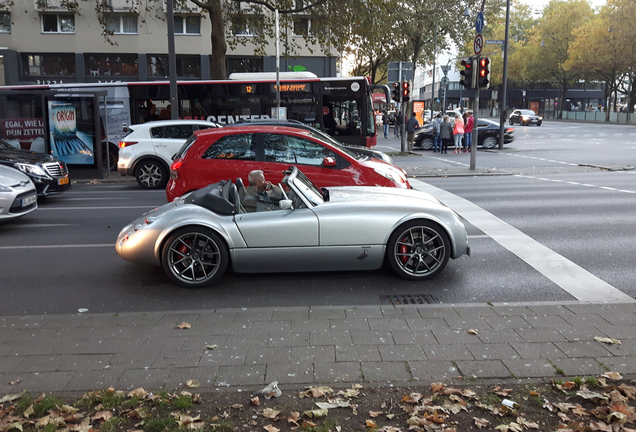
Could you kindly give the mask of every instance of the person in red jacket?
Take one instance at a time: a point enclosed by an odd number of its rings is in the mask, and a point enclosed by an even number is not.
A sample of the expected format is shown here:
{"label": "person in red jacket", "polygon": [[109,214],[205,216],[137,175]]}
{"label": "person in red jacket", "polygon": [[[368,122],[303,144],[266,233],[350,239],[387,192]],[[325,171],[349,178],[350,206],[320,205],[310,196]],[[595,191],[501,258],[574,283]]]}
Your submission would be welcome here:
{"label": "person in red jacket", "polygon": [[469,152],[471,147],[474,123],[474,119],[472,111],[467,112],[467,118],[466,123],[464,128],[465,134],[464,139],[465,137],[465,147],[464,151]]}

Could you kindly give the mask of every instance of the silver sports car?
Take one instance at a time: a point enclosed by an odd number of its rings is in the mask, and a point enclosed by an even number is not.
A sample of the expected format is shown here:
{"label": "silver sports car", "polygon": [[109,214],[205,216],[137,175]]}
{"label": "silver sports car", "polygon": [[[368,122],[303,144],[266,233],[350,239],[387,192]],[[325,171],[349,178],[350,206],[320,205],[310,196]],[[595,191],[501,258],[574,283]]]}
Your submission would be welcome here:
{"label": "silver sports car", "polygon": [[[212,184],[147,213],[124,228],[119,234],[116,245],[117,254],[128,261],[162,266],[170,278],[178,284],[187,287],[209,286],[218,281],[229,266],[238,273],[368,270],[378,269],[386,261],[399,276],[413,280],[426,280],[441,272],[450,258],[455,259],[470,252],[465,228],[456,213],[428,194],[414,190],[378,187],[336,187],[319,189],[295,167],[291,167],[279,187],[280,200],[265,205],[247,206],[246,200],[255,197],[240,179]],[[247,212],[246,208],[257,211]]]}

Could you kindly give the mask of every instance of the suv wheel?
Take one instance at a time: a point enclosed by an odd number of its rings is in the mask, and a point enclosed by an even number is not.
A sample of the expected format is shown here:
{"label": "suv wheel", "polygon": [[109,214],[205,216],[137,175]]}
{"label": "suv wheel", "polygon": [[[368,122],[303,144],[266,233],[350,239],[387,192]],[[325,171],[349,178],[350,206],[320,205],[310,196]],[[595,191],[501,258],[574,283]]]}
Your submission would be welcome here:
{"label": "suv wheel", "polygon": [[138,163],[135,169],[135,176],[138,183],[143,189],[156,189],[165,188],[168,180],[168,173],[166,168],[158,161],[148,159],[150,160],[143,160]]}

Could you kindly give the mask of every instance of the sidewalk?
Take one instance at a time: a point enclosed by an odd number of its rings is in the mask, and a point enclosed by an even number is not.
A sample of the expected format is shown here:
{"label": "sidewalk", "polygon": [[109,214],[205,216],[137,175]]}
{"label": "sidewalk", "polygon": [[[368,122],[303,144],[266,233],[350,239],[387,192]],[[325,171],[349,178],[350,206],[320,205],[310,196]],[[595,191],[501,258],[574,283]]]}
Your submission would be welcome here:
{"label": "sidewalk", "polygon": [[[189,312],[152,312],[148,313],[49,315],[0,318],[0,395],[23,391],[81,391],[113,387],[124,390],[140,387],[148,389],[183,387],[186,380],[197,379],[203,388],[228,387],[236,388],[259,387],[276,379],[281,384],[330,384],[362,382],[402,384],[456,379],[460,376],[470,379],[543,378],[600,374],[610,370],[625,374],[636,374],[636,304],[589,304],[578,302],[558,303],[481,304],[348,307],[304,307],[253,309],[224,309]],[[610,344],[594,341],[595,336],[618,339],[622,344]],[[188,329],[176,328],[183,322],[190,324]]]}

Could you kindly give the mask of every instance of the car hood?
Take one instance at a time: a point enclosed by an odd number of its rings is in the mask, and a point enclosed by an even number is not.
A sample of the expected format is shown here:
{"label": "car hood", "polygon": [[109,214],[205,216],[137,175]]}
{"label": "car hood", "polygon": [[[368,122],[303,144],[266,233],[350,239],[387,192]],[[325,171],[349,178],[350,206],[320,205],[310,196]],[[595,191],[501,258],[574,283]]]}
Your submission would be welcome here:
{"label": "car hood", "polygon": [[406,204],[416,206],[420,205],[431,206],[443,206],[437,199],[430,194],[413,189],[403,189],[384,187],[349,186],[347,187],[330,187],[326,189],[329,191],[329,202],[381,202],[387,204],[402,205]]}
{"label": "car hood", "polygon": [[42,153],[26,150],[17,149],[13,150],[8,150],[2,149],[0,152],[0,160],[8,162],[17,163],[29,163],[33,164],[38,163],[48,163],[58,161],[54,156]]}
{"label": "car hood", "polygon": [[1,165],[0,166],[0,185],[9,186],[15,186],[21,183],[26,184],[32,182],[26,175],[15,169]]}

